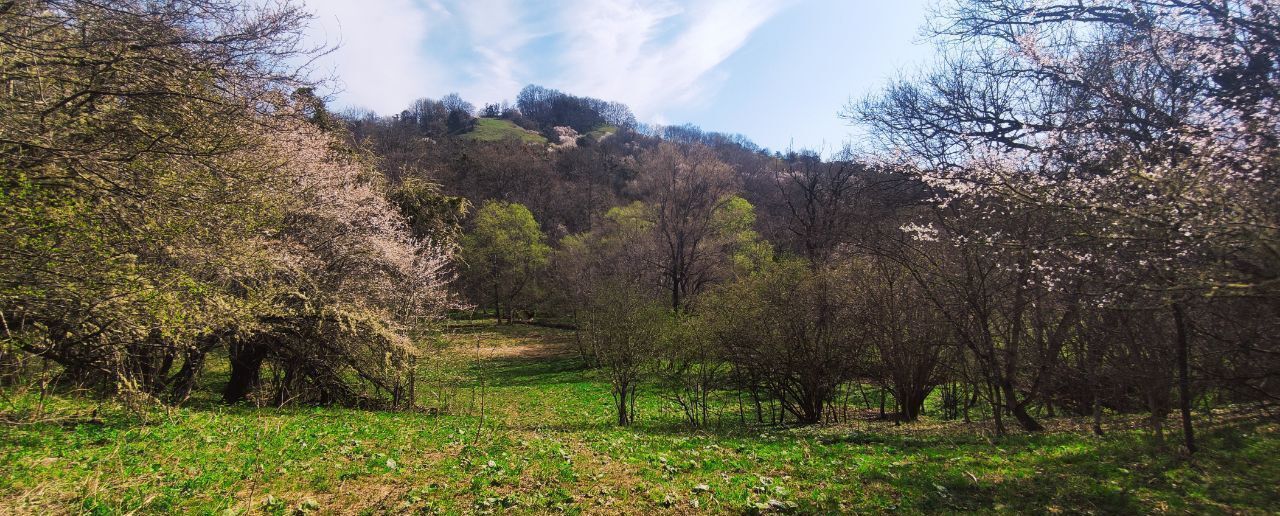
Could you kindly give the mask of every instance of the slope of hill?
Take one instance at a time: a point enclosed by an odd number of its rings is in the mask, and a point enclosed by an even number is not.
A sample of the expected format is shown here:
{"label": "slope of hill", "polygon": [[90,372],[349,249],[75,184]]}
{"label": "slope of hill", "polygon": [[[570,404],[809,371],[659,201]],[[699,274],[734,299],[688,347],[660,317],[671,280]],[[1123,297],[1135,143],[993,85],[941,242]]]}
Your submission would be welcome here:
{"label": "slope of hill", "polygon": [[474,129],[463,137],[481,141],[497,141],[509,139],[517,139],[526,143],[547,144],[547,139],[538,133],[524,129],[507,120],[491,118],[478,118],[476,122]]}
{"label": "slope of hill", "polygon": [[618,126],[607,124],[598,127],[595,129],[583,135],[596,141],[601,141],[614,134],[619,130]]}

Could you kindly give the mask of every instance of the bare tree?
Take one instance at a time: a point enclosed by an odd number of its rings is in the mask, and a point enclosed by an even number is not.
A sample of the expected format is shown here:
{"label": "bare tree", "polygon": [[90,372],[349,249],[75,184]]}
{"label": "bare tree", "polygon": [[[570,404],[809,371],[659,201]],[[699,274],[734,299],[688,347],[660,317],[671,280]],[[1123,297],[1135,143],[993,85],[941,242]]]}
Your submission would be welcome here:
{"label": "bare tree", "polygon": [[863,367],[866,356],[866,313],[859,281],[854,281],[858,265],[836,266],[814,270],[797,261],[787,261],[736,282],[718,291],[705,305],[715,308],[707,313],[724,349],[724,357],[750,376],[760,380],[786,412],[803,425],[821,422],[826,407],[842,384],[854,378]]}
{"label": "bare tree", "polygon": [[670,323],[670,313],[658,303],[624,283],[606,282],[597,286],[588,308],[580,316],[580,337],[597,365],[604,370],[609,379],[619,425],[628,426],[637,418],[635,402],[640,382],[651,372],[658,351],[667,335],[666,329]]}
{"label": "bare tree", "polygon": [[931,303],[925,298],[916,282],[905,268],[886,260],[872,264],[860,290],[866,293],[866,304],[869,340],[873,343],[882,381],[892,390],[898,407],[898,419],[902,421],[916,421],[920,415],[925,401],[934,388],[942,382],[942,362],[945,350],[951,346],[951,330]]}
{"label": "bare tree", "polygon": [[653,265],[662,269],[665,286],[669,290],[671,307],[677,311],[684,306],[690,296],[696,293],[715,278],[716,252],[712,240],[719,232],[721,221],[715,215],[733,193],[734,183],[731,169],[717,159],[709,149],[699,145],[679,146],[663,142],[655,149],[641,156],[639,167],[640,173],[632,187],[645,199],[651,210],[646,216],[652,224],[661,253]]}

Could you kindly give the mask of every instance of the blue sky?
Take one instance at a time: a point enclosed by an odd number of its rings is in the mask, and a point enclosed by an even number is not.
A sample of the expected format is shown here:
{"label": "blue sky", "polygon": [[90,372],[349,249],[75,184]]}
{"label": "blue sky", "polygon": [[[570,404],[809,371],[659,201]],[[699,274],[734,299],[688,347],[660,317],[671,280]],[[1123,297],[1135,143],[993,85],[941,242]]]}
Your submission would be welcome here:
{"label": "blue sky", "polygon": [[477,106],[514,97],[520,88],[531,83],[630,105],[642,122],[662,124],[694,123],[708,130],[741,133],[770,149],[835,147],[858,132],[836,116],[850,99],[874,92],[899,73],[908,73],[927,61],[932,47],[920,40],[918,29],[925,21],[928,0],[551,0],[539,2],[511,0],[306,0],[316,17],[311,30],[313,40],[339,47],[316,66],[319,73],[336,75],[335,105],[366,107],[384,115],[398,112],[415,99],[457,92]]}

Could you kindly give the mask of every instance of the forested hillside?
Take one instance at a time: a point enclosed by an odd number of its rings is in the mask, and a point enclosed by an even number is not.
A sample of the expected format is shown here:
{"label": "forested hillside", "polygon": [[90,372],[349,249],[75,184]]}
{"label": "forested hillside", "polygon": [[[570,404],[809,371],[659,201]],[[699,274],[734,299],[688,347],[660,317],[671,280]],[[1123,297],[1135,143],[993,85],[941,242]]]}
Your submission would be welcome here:
{"label": "forested hillside", "polygon": [[835,110],[867,135],[838,149],[764,149],[742,135],[647,124],[623,104],[529,84],[511,100],[426,96],[393,115],[333,107],[305,64],[326,51],[306,44],[306,6],[215,0],[132,1],[24,0],[0,4],[0,467],[0,512],[640,512],[1192,512],[1269,513],[1280,509],[1276,411],[1280,384],[1280,5],[1267,1],[1073,1],[955,0],[944,4],[925,29],[941,53],[938,63]]}

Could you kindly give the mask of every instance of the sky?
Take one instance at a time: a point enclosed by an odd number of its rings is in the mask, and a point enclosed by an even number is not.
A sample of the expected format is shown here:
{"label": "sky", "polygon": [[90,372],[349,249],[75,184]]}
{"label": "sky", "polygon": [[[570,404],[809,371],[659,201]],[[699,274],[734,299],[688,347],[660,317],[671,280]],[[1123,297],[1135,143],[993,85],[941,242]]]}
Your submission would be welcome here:
{"label": "sky", "polygon": [[849,102],[880,90],[889,80],[927,64],[933,47],[918,34],[926,19],[928,0],[325,0],[304,0],[315,16],[308,34],[315,42],[338,47],[315,65],[317,74],[336,77],[330,92],[335,108],[361,107],[386,115],[398,113],[419,97],[438,98],[455,91],[476,106],[513,99],[524,85],[534,84],[629,105],[641,122],[661,125],[691,123],[708,130],[741,134],[772,150],[810,149],[830,151],[860,133],[837,115]]}

